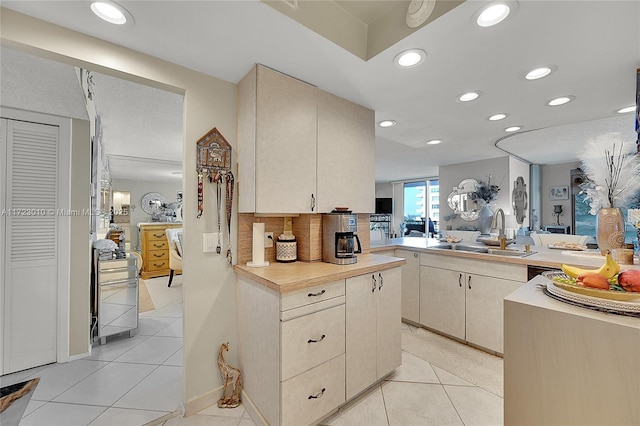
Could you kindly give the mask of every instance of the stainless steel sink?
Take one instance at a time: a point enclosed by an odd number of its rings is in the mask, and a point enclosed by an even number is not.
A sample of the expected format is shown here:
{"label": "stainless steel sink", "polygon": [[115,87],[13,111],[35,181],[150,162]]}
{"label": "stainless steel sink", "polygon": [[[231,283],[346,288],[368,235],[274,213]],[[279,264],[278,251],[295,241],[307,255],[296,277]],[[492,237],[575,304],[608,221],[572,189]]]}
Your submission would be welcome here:
{"label": "stainless steel sink", "polygon": [[451,250],[467,252],[480,253],[484,253],[494,255],[508,256],[515,257],[525,257],[533,254],[536,252],[527,252],[519,250],[513,249],[505,249],[493,248],[481,246],[476,246],[463,244],[453,243],[448,243],[437,246],[436,248],[447,250]]}
{"label": "stainless steel sink", "polygon": [[525,257],[533,254],[536,253],[532,251],[528,252],[512,249],[503,249],[489,248],[488,250],[488,254],[491,254],[504,256],[521,257]]}
{"label": "stainless steel sink", "polygon": [[451,244],[447,243],[448,244],[443,244],[437,247],[438,248],[448,250],[453,250],[469,252],[484,253],[488,253],[489,249],[488,247],[477,246],[473,246],[464,244],[452,243]]}

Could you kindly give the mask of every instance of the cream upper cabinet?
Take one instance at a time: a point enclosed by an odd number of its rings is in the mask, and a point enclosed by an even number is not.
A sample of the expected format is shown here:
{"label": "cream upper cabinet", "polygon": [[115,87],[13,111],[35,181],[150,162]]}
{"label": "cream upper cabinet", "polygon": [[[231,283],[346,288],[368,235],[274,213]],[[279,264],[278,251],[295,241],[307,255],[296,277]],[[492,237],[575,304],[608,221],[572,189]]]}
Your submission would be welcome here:
{"label": "cream upper cabinet", "polygon": [[336,207],[348,207],[356,213],[369,213],[375,211],[375,120],[373,111],[318,89],[311,85],[258,64],[239,82],[238,89],[238,177],[239,212],[268,213],[328,213]]}
{"label": "cream upper cabinet", "polygon": [[375,120],[374,111],[326,92],[318,90],[318,143],[317,147],[318,165],[317,173],[318,209],[320,213],[332,211],[335,207],[342,206],[358,213],[375,213]]}
{"label": "cream upper cabinet", "polygon": [[258,64],[239,82],[238,89],[238,180],[239,212],[278,213],[307,213],[316,211],[314,204],[316,192],[317,88],[301,81]]}

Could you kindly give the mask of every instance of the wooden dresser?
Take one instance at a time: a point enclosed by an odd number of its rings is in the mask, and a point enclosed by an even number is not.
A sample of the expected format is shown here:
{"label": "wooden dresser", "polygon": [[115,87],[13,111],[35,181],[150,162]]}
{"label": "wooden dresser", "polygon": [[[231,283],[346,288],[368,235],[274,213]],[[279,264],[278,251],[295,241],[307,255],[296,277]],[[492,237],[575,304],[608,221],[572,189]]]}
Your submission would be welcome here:
{"label": "wooden dresser", "polygon": [[138,224],[141,244],[141,254],[143,261],[143,265],[140,278],[145,279],[169,275],[170,271],[169,260],[169,246],[165,232],[166,229],[182,227],[182,223],[151,223],[147,224]]}

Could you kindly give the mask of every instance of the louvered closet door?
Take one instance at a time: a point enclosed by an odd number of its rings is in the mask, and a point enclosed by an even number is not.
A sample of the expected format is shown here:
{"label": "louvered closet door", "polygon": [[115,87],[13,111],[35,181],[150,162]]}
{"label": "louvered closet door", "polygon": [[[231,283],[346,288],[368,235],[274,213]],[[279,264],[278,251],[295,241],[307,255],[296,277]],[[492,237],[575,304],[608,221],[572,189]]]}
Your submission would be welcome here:
{"label": "louvered closet door", "polygon": [[4,374],[56,361],[57,299],[57,228],[56,219],[58,176],[58,127],[3,119],[6,130],[5,221],[4,257],[5,255],[2,346]]}

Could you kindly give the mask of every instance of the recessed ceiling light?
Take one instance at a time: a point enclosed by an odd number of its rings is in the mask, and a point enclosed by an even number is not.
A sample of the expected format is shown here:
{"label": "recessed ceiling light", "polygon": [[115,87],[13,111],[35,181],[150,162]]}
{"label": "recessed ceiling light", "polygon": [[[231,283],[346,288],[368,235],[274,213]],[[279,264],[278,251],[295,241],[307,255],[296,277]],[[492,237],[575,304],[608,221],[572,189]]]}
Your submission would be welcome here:
{"label": "recessed ceiling light", "polygon": [[575,99],[575,97],[571,95],[567,95],[569,96],[565,96],[559,97],[551,100],[546,104],[549,106],[557,106],[565,104]]}
{"label": "recessed ceiling light", "polygon": [[126,23],[133,23],[133,17],[128,11],[118,4],[111,1],[106,0],[104,1],[93,2],[90,7],[94,14],[100,18],[110,23],[118,25],[122,25]]}
{"label": "recessed ceiling light", "polygon": [[545,66],[546,67],[541,67],[534,69],[530,71],[525,75],[525,79],[530,80],[536,80],[547,76],[552,72],[552,68]]}
{"label": "recessed ceiling light", "polygon": [[507,117],[508,115],[509,114],[501,113],[497,113],[499,114],[495,114],[489,117],[488,118],[489,121],[496,121],[501,120]]}
{"label": "recessed ceiling light", "polygon": [[391,127],[396,125],[398,123],[394,120],[383,120],[378,123],[379,126],[384,128],[385,127]]}
{"label": "recessed ceiling light", "polygon": [[627,106],[629,107],[625,107],[618,110],[617,112],[622,114],[632,112],[636,110],[636,106]]}
{"label": "recessed ceiling light", "polygon": [[402,52],[395,56],[394,61],[397,65],[403,68],[408,68],[415,67],[419,65],[425,60],[426,54],[423,50],[419,49],[410,49]]}
{"label": "recessed ceiling light", "polygon": [[495,2],[482,9],[476,19],[476,23],[481,27],[489,27],[497,24],[503,21],[511,12],[512,2]]}
{"label": "recessed ceiling light", "polygon": [[472,92],[468,92],[461,95],[458,98],[459,101],[464,102],[472,101],[476,99],[480,96],[480,92],[474,91]]}
{"label": "recessed ceiling light", "polygon": [[520,126],[512,126],[505,128],[505,132],[514,132],[520,130],[521,130],[522,127]]}
{"label": "recessed ceiling light", "polygon": [[437,139],[433,139],[426,142],[427,145],[436,145],[442,143],[442,140]]}

